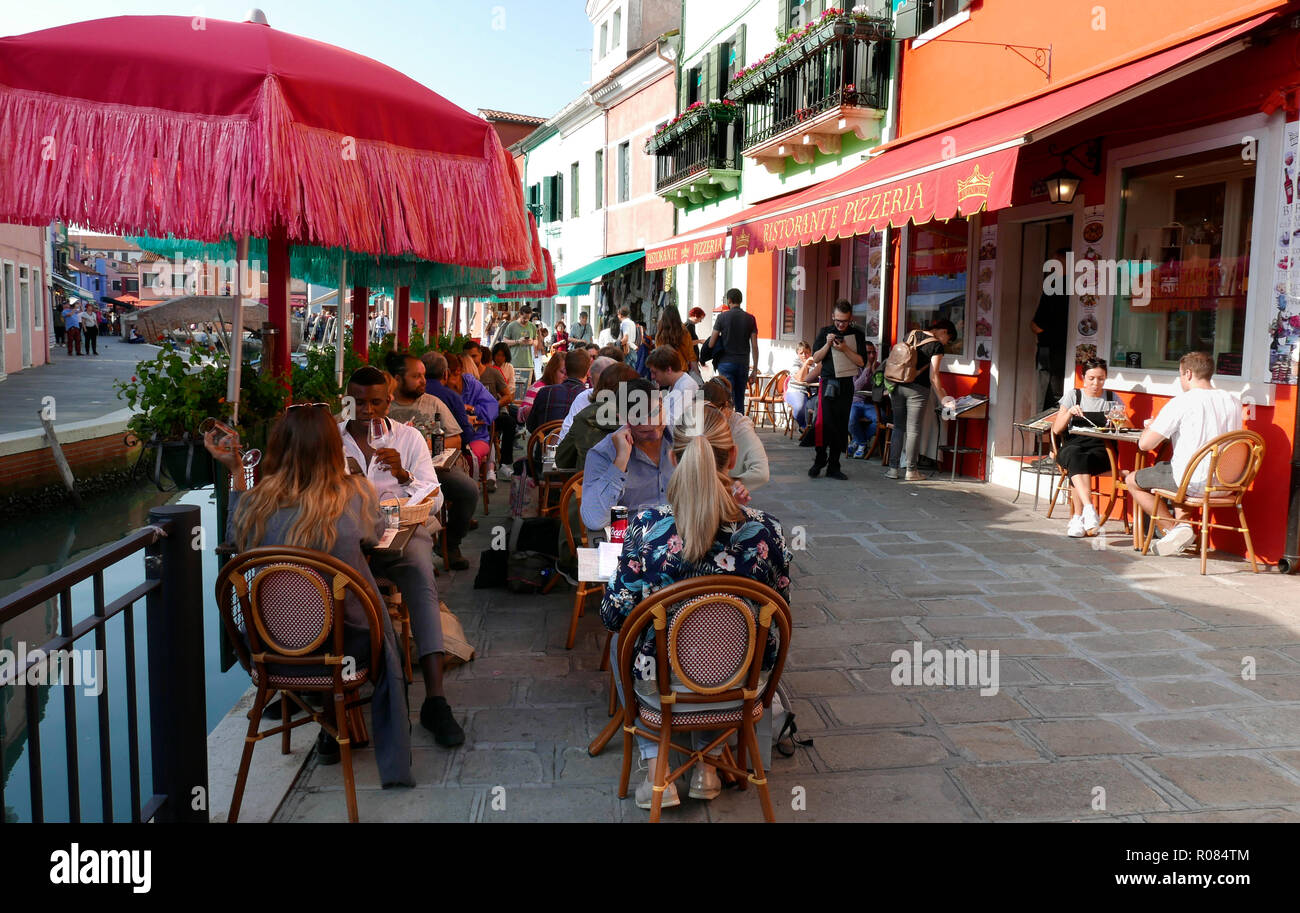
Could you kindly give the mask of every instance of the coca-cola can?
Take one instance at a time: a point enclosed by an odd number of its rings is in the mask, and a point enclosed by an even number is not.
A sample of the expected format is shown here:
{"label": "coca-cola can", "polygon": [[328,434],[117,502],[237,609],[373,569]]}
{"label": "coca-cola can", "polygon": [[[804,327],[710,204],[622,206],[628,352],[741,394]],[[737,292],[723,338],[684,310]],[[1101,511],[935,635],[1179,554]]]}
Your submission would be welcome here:
{"label": "coca-cola can", "polygon": [[626,507],[622,506],[614,506],[611,511],[611,542],[620,543],[624,541],[626,534],[628,523],[628,511]]}

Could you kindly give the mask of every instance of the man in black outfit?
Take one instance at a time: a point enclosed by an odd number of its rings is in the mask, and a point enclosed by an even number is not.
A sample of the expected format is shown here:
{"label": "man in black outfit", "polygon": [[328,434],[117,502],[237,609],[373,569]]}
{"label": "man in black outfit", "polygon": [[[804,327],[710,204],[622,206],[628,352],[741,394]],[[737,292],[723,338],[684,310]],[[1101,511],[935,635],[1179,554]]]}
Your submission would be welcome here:
{"label": "man in black outfit", "polygon": [[[1069,294],[1052,294],[1044,291],[1029,327],[1037,336],[1036,364],[1038,369],[1040,400],[1040,408],[1047,409],[1057,406],[1063,393],[1063,382],[1065,369],[1069,306]],[[1055,260],[1061,264],[1063,271],[1068,247],[1056,250]]]}
{"label": "man in black outfit", "polygon": [[809,472],[809,477],[817,477],[825,466],[827,478],[844,480],[848,478],[840,469],[841,456],[847,448],[849,419],[854,393],[854,379],[864,363],[867,342],[863,330],[852,323],[852,304],[842,298],[835,306],[832,325],[824,327],[817,334],[812,358],[820,365],[819,405],[814,429],[815,461]]}

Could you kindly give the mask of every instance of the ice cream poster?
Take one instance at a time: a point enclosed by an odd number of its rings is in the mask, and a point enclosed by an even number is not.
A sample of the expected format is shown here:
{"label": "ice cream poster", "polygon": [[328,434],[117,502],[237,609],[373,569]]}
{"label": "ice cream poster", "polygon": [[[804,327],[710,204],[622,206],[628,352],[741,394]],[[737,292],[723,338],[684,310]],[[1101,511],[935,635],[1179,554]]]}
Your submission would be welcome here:
{"label": "ice cream poster", "polygon": [[1269,371],[1272,382],[1282,384],[1297,384],[1297,356],[1300,352],[1300,262],[1300,202],[1296,198],[1297,169],[1300,158],[1300,122],[1294,121],[1286,124],[1278,191],[1279,209],[1275,281],[1272,291],[1269,326]]}

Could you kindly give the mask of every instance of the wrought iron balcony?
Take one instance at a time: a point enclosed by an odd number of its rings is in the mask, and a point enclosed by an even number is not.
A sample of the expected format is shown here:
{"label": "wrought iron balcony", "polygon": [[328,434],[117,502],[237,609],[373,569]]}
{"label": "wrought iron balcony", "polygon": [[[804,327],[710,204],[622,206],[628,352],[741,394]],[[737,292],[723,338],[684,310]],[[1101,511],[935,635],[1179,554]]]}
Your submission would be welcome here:
{"label": "wrought iron balcony", "polygon": [[742,153],[761,162],[773,173],[783,172],[788,157],[800,163],[811,162],[817,152],[832,154],[839,152],[841,135],[851,132],[864,141],[878,137],[886,109],[892,23],[885,19],[846,14],[830,16],[792,37],[772,54],[741,72],[733,82],[726,96],[744,107]]}
{"label": "wrought iron balcony", "polygon": [[737,119],[739,109],[729,110],[716,104],[712,106],[702,105],[652,137],[646,144],[646,153],[656,156],[656,192],[679,207],[701,203],[738,188],[741,173],[739,151],[740,125]]}

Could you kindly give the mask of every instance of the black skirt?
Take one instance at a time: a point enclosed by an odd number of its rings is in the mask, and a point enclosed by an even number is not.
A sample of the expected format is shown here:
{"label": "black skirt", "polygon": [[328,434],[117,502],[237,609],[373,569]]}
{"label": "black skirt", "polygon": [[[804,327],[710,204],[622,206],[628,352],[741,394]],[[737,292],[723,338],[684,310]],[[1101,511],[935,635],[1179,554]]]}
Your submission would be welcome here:
{"label": "black skirt", "polygon": [[1057,456],[1057,464],[1064,469],[1069,476],[1080,474],[1097,475],[1109,473],[1111,468],[1107,445],[1104,441],[1087,437],[1075,436],[1069,438],[1060,446]]}

